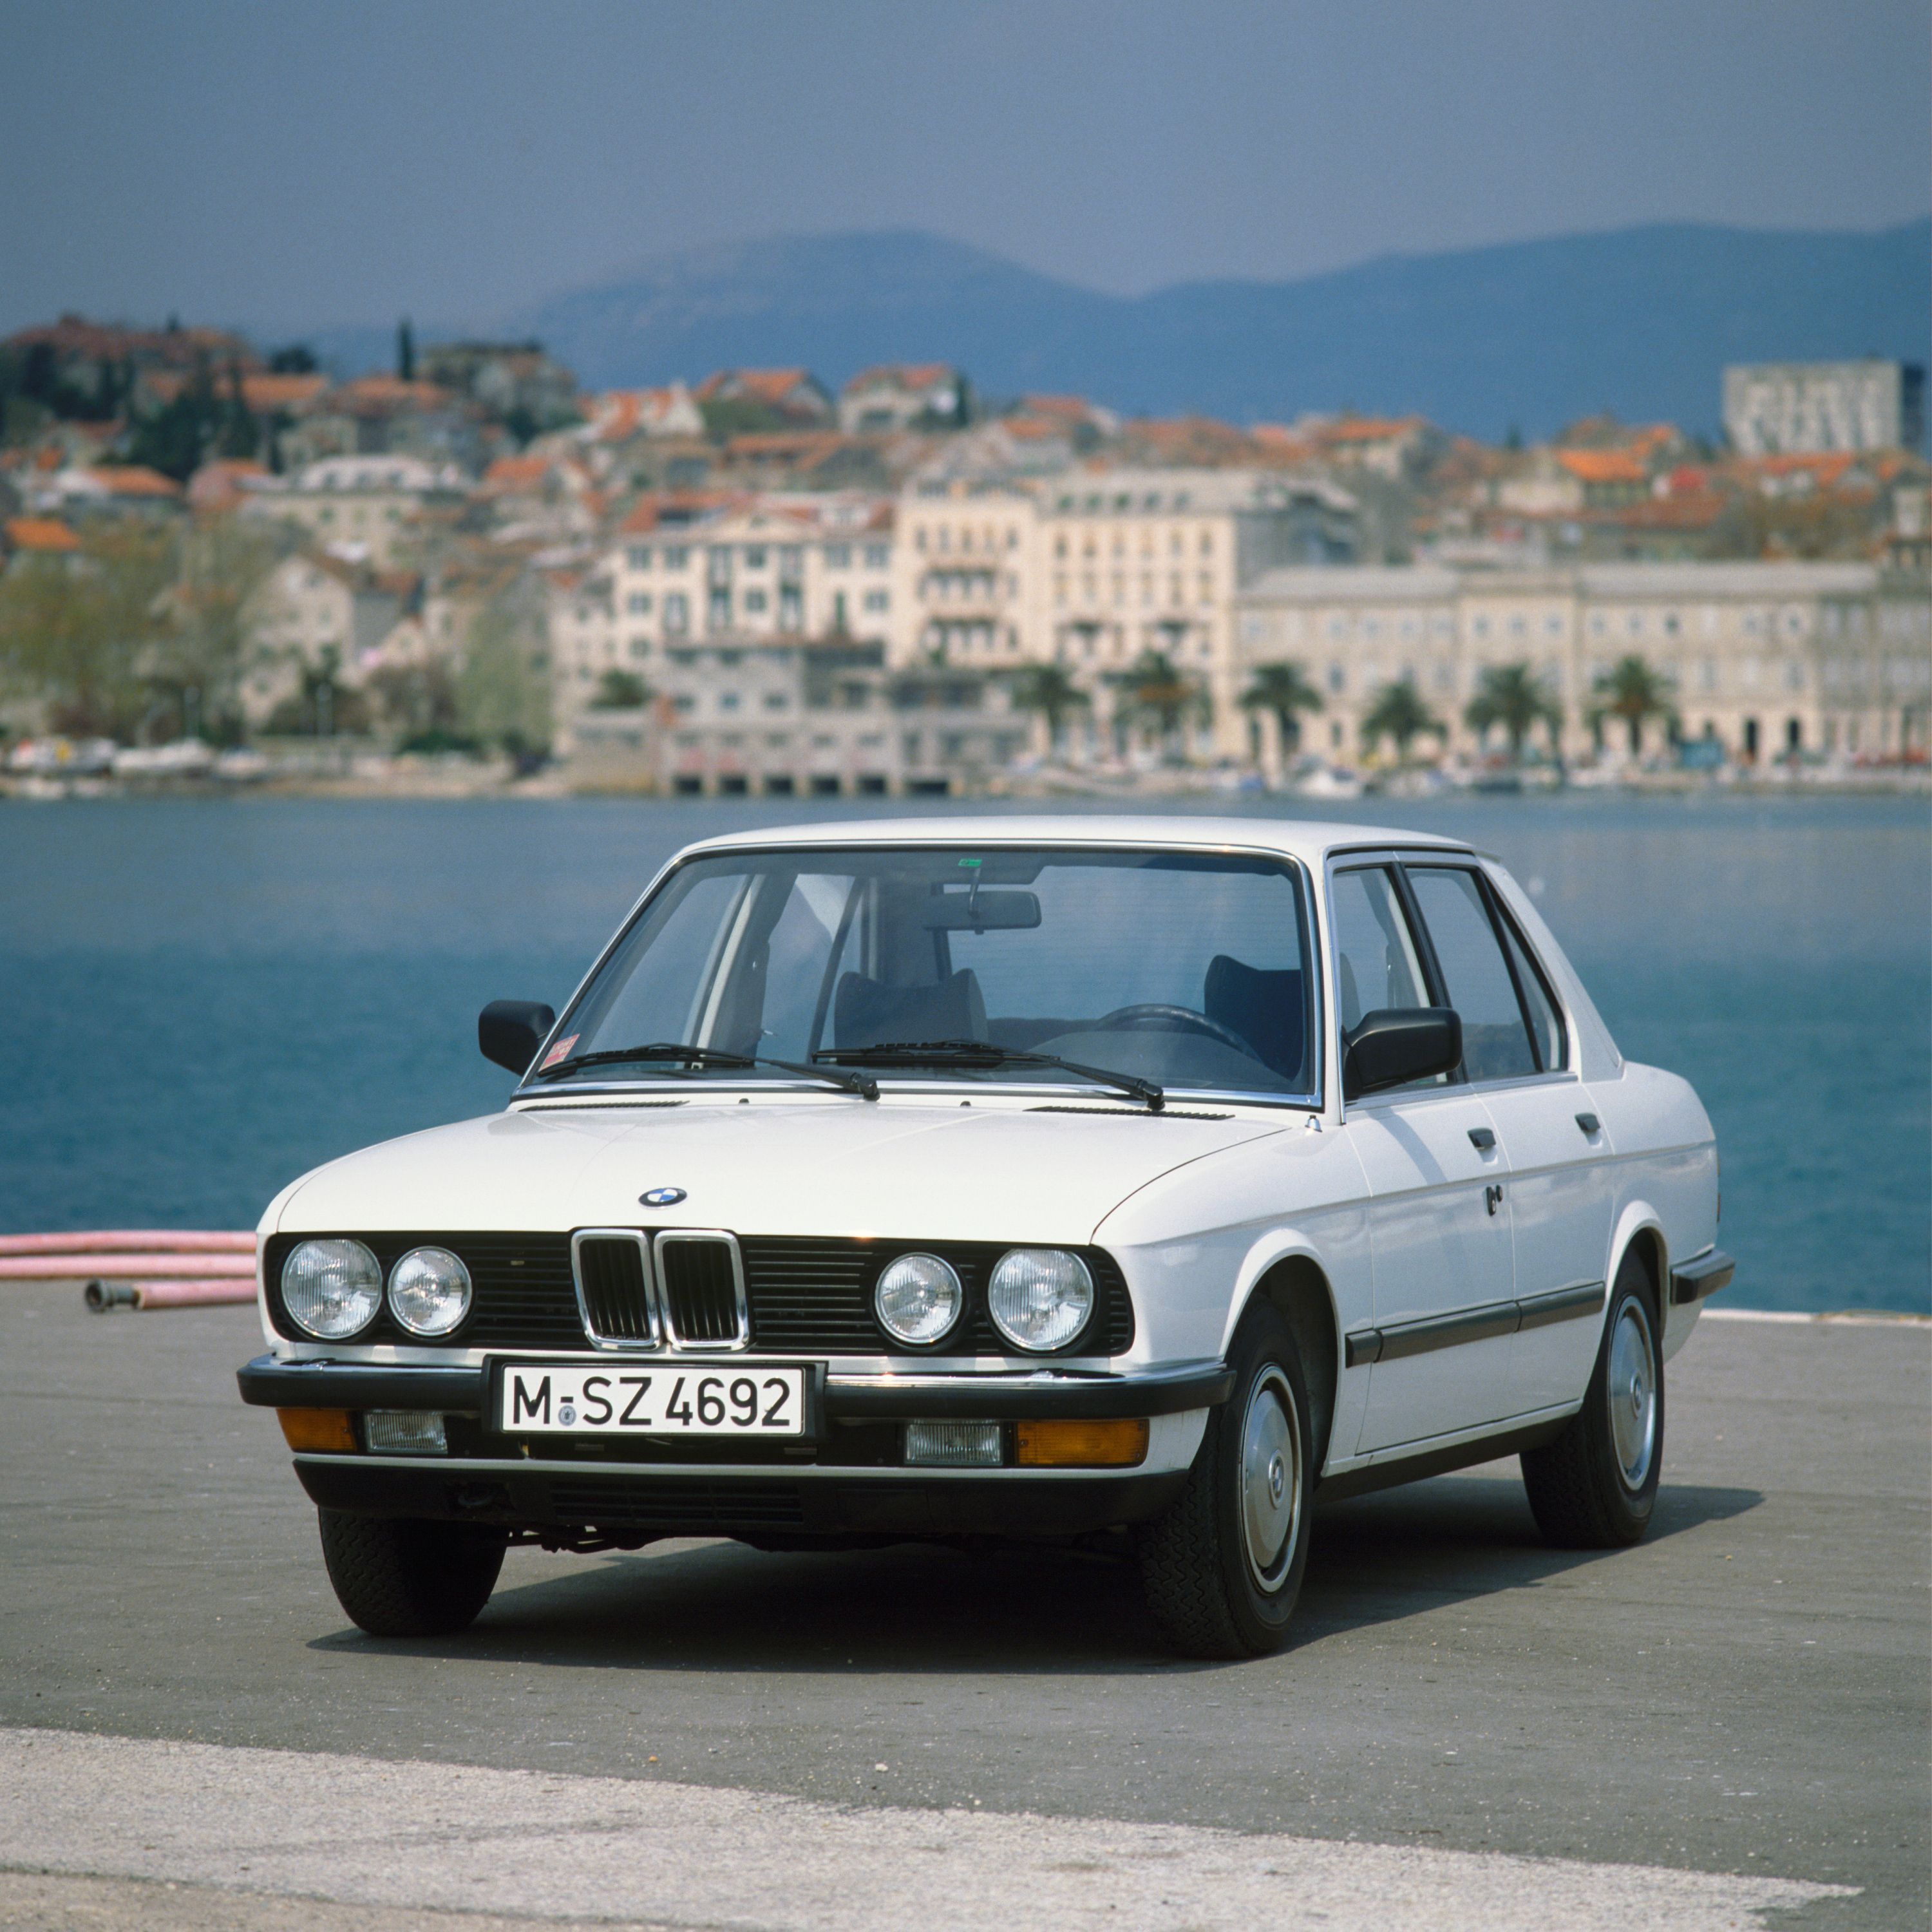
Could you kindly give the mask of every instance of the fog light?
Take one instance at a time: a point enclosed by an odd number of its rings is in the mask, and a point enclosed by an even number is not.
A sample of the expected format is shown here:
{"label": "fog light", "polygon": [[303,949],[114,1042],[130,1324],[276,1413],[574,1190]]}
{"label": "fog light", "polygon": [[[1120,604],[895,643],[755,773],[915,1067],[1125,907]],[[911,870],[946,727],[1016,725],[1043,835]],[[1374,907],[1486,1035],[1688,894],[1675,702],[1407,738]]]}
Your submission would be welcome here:
{"label": "fog light", "polygon": [[946,1467],[998,1467],[1003,1463],[1002,1430],[998,1421],[910,1421],[906,1426],[904,1459],[908,1465]]}
{"label": "fog light", "polygon": [[364,1416],[364,1444],[370,1453],[403,1454],[439,1455],[448,1453],[443,1415],[436,1412],[368,1411]]}
{"label": "fog light", "polygon": [[339,1408],[284,1408],[276,1411],[288,1447],[297,1451],[353,1454],[358,1448],[349,1412]]}
{"label": "fog light", "polygon": [[1019,1466],[1042,1467],[1126,1467],[1138,1466],[1146,1458],[1150,1428],[1146,1419],[1090,1420],[1070,1418],[1020,1422],[1016,1430],[1016,1461]]}

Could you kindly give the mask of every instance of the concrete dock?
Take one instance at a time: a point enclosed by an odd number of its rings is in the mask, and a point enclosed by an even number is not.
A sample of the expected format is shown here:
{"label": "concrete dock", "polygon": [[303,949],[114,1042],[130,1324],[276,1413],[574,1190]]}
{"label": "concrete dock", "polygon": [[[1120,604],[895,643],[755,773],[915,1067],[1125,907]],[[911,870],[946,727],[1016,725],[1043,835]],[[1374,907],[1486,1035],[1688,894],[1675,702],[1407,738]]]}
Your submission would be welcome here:
{"label": "concrete dock", "polygon": [[592,1558],[513,1552],[492,1605],[463,1637],[396,1646],[364,1640],[339,1612],[272,1416],[239,1406],[232,1370],[261,1344],[251,1310],[88,1316],[73,1286],[0,1287],[0,1927],[275,1928],[275,1932],[482,1932],[570,1922],[755,1928],[1057,1926],[1908,1928],[1932,1917],[1932,1329],[1708,1319],[1670,1370],[1664,1484],[1651,1539],[1634,1551],[1580,1556],[1540,1546],[1510,1463],[1338,1507],[1321,1517],[1294,1642],[1282,1656],[1235,1666],[1165,1658],[1125,1572],[1106,1560],[1031,1551],[776,1556],[692,1542]]}

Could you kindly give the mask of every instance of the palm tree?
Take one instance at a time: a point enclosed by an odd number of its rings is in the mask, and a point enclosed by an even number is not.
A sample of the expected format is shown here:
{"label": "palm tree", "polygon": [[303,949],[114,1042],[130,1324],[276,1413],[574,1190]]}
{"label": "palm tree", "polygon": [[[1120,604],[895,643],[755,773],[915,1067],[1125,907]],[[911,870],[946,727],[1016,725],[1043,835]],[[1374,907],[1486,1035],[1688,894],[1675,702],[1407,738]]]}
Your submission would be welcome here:
{"label": "palm tree", "polygon": [[1146,650],[1126,670],[1110,674],[1108,680],[1121,692],[1121,710],[1128,718],[1142,719],[1154,727],[1163,745],[1170,744],[1184,720],[1190,716],[1203,721],[1208,714],[1209,700],[1206,690],[1189,678],[1165,652]]}
{"label": "palm tree", "polygon": [[1643,725],[1653,716],[1673,721],[1676,715],[1671,700],[1674,691],[1674,682],[1664,674],[1653,670],[1640,655],[1628,655],[1594,681],[1594,700],[1590,715],[1593,728],[1600,730],[1604,718],[1617,716],[1625,722],[1631,757],[1641,754]]}
{"label": "palm tree", "polygon": [[1319,712],[1325,703],[1320,691],[1308,681],[1300,662],[1283,662],[1258,666],[1240,701],[1245,709],[1269,711],[1276,721],[1283,759],[1292,757],[1300,748],[1301,731],[1300,713]]}
{"label": "palm tree", "polygon": [[1546,725],[1554,748],[1562,724],[1562,708],[1526,662],[1485,668],[1480,673],[1478,691],[1464,711],[1466,722],[1480,736],[1499,724],[1508,737],[1512,764],[1521,764],[1525,742],[1538,723]]}
{"label": "palm tree", "polygon": [[1061,664],[1056,662],[1024,665],[1008,675],[1007,682],[1012,703],[1017,710],[1039,715],[1046,725],[1049,756],[1058,752],[1064,719],[1073,711],[1090,706],[1091,698]]}
{"label": "palm tree", "polygon": [[1384,685],[1361,723],[1360,730],[1364,742],[1371,747],[1384,736],[1394,741],[1399,762],[1407,764],[1409,746],[1417,736],[1428,734],[1443,737],[1446,728],[1430,710],[1408,678]]}

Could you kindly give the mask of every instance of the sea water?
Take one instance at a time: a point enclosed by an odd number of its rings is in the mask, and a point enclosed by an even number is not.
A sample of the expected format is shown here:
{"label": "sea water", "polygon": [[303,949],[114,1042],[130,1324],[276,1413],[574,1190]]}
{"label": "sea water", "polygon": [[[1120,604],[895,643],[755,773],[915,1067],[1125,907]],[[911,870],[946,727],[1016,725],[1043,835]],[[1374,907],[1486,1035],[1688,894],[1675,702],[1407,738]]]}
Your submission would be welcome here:
{"label": "sea water", "polygon": [[[500,1106],[512,1082],[476,1054],[476,1012],[493,997],[562,1001],[661,861],[692,838],[757,825],[958,808],[885,801],[342,801],[245,798],[0,802],[0,1229],[152,1226],[250,1227],[283,1184],[322,1160],[369,1142]],[[1702,796],[1479,797],[1320,808],[1256,798],[1203,809],[1350,818],[1463,836],[1502,859],[1536,897],[1627,1055],[1677,1070],[1694,1082],[1716,1125],[1724,1166],[1722,1243],[1739,1261],[1731,1304],[1786,1309],[1932,1309],[1932,812],[1921,800]]]}

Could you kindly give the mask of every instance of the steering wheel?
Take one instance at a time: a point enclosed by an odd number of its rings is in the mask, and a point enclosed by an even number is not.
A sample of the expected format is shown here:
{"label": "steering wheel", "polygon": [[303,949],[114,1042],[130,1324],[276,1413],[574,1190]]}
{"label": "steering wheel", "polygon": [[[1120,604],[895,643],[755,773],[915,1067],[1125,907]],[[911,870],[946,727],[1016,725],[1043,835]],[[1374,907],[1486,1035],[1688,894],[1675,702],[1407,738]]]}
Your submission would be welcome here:
{"label": "steering wheel", "polygon": [[1096,1030],[1130,1030],[1156,1027],[1205,1035],[1232,1048],[1248,1058],[1256,1058],[1252,1045],[1232,1029],[1196,1010],[1175,1004],[1146,1003],[1126,1006],[1111,1012],[1093,1024]]}

